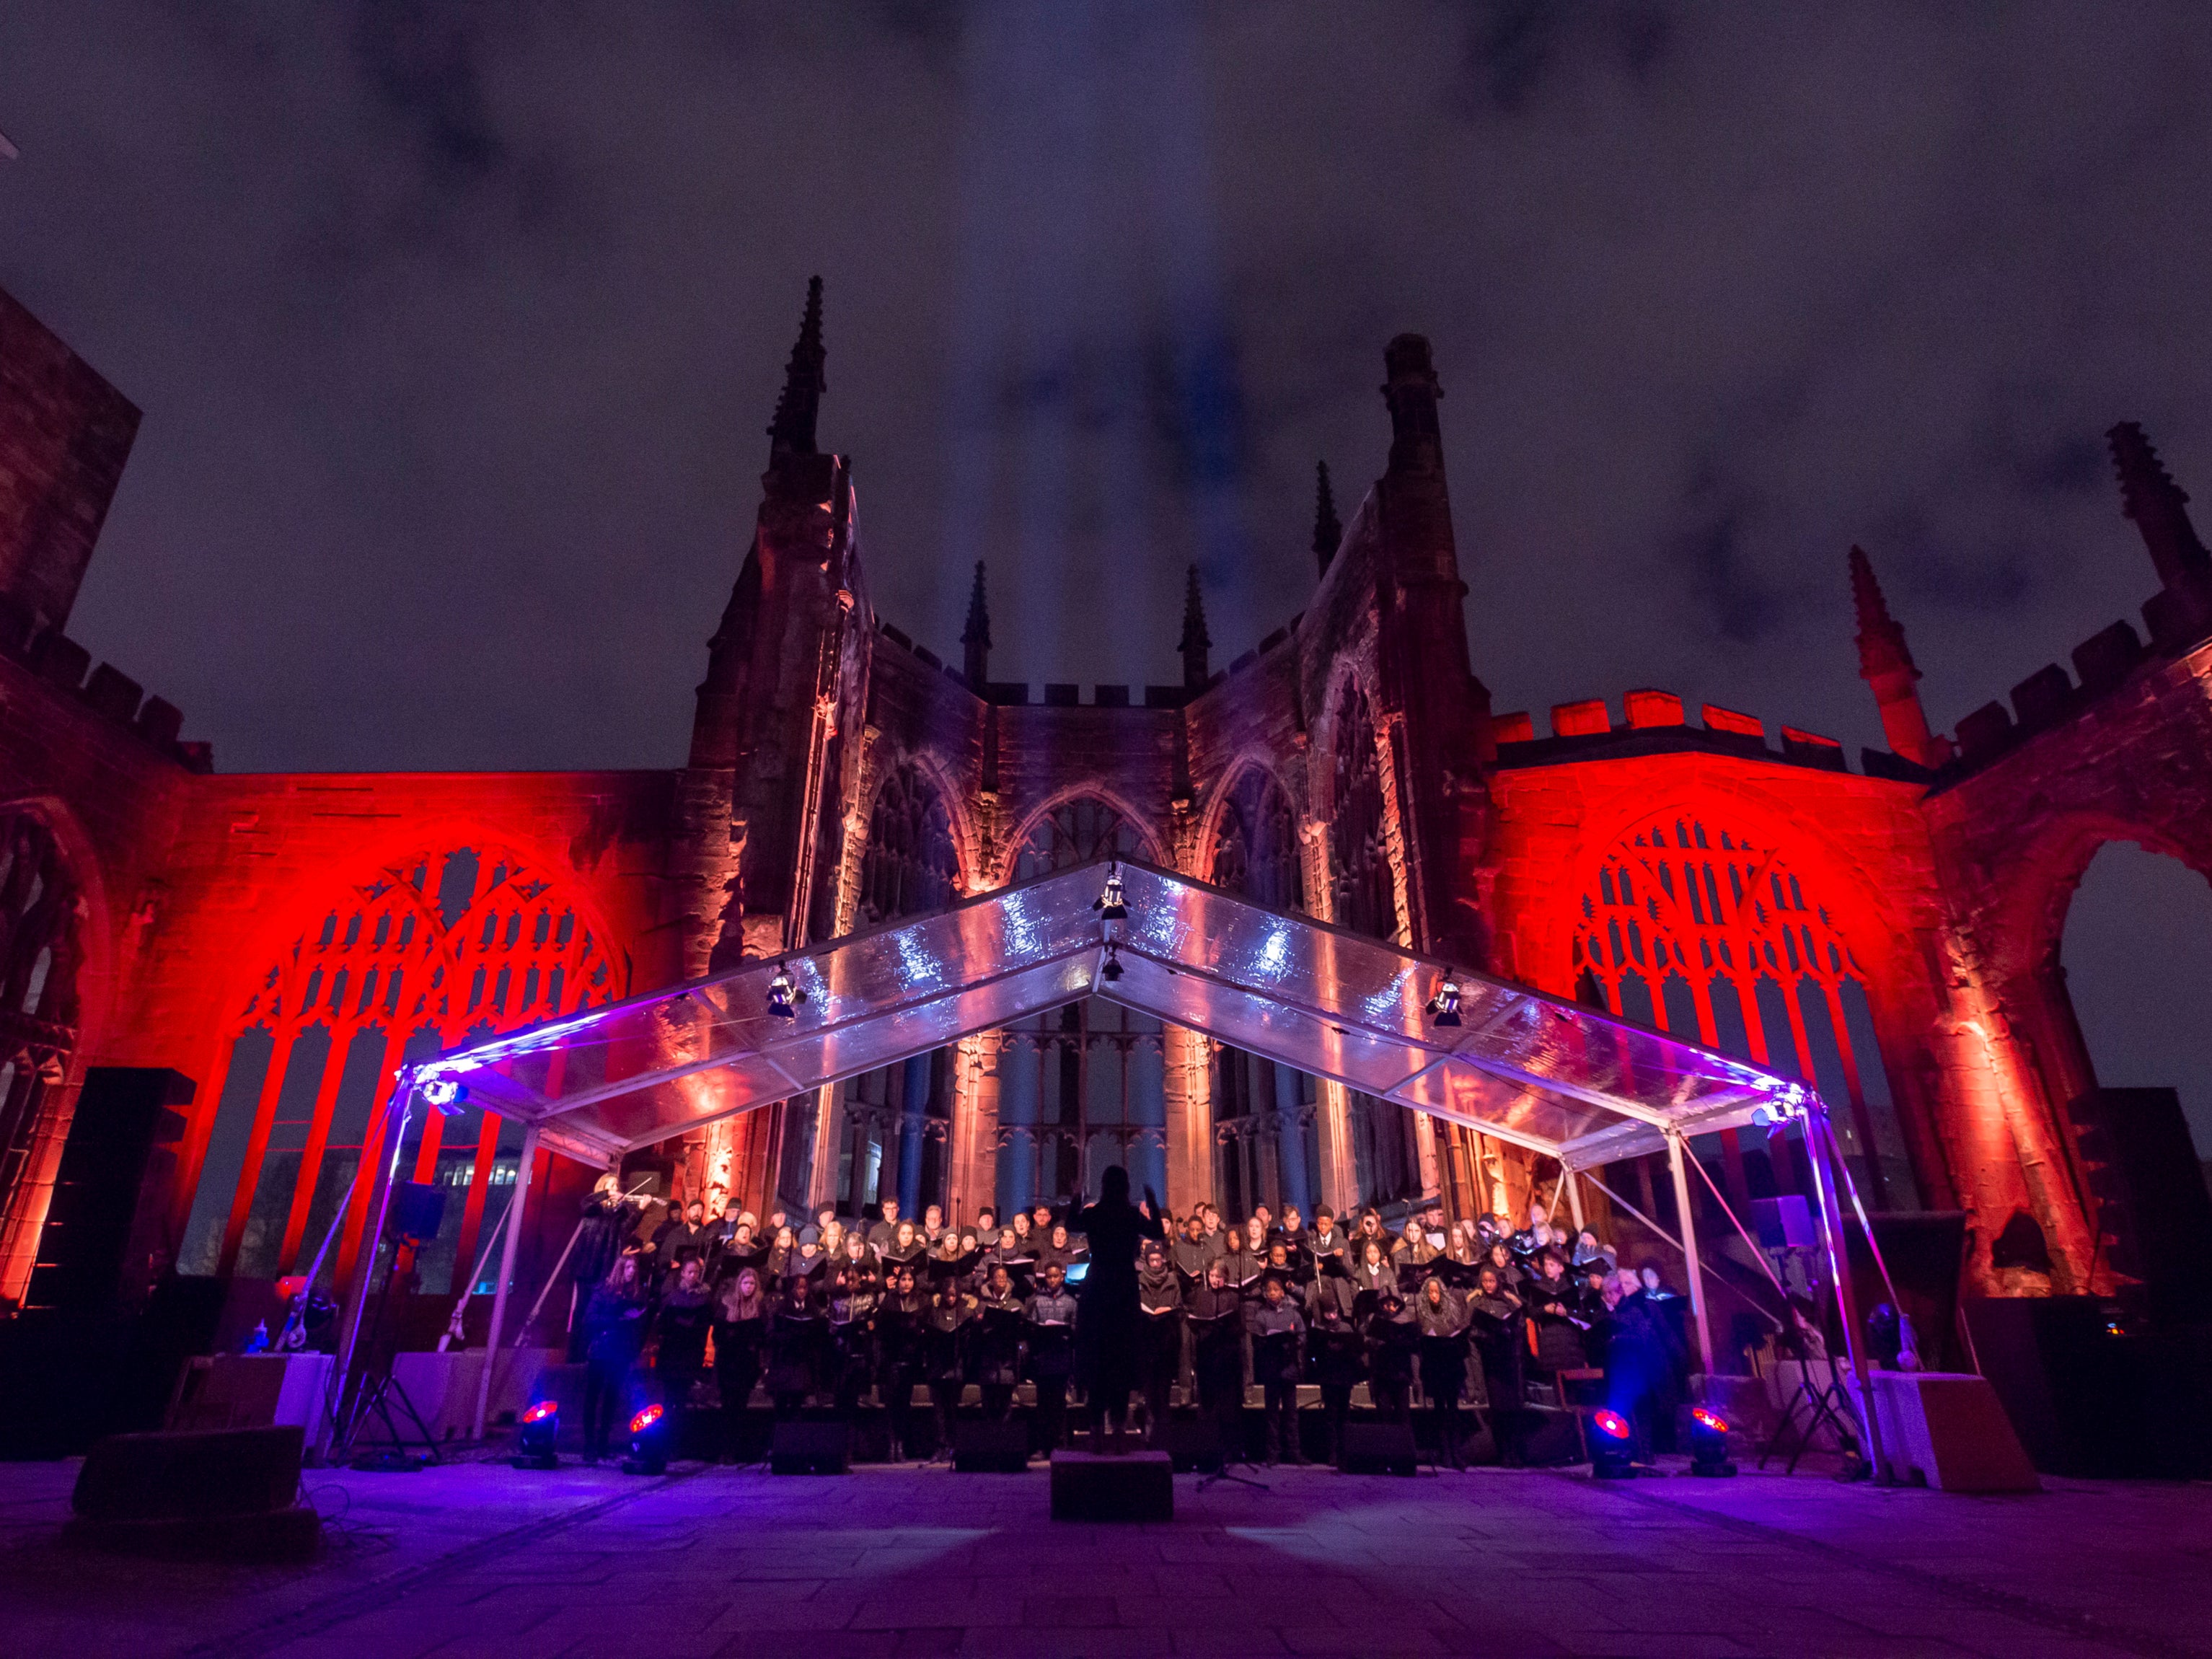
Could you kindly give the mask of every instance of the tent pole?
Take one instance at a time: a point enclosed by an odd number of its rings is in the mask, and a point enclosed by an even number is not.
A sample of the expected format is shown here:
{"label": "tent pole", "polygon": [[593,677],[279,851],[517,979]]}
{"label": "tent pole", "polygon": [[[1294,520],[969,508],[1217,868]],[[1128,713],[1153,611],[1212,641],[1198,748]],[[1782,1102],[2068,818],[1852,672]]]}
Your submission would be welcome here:
{"label": "tent pole", "polygon": [[1696,1325],[1704,1375],[1709,1379],[1714,1375],[1712,1342],[1704,1288],[1690,1192],[1686,1172],[1683,1138],[1678,1130],[1668,1129],[1666,1139],[1688,1279],[1693,1320]]}
{"label": "tent pole", "polygon": [[1836,1152],[1824,1102],[1814,1095],[1804,1116],[1808,1155],[1807,1161],[1815,1186],[1824,1243],[1828,1255],[1846,1354],[1858,1391],[1866,1436],[1868,1460],[1877,1480],[1886,1485],[1897,1483],[1884,1453],[1877,1419],[1872,1380],[1862,1351],[1855,1291],[1850,1280],[1847,1243],[1830,1158]]}
{"label": "tent pole", "polygon": [[499,1357],[510,1285],[514,1275],[525,1205],[539,1139],[538,1127],[534,1122],[526,1127],[514,1194],[510,1200],[489,1328],[477,1390],[471,1437],[480,1442],[483,1436],[495,1370]]}
{"label": "tent pole", "polygon": [[356,1358],[364,1308],[384,1237],[391,1192],[414,1103],[414,1068],[403,1065],[398,1070],[382,1118],[386,1144],[376,1150],[378,1160],[367,1207],[369,1218],[348,1288],[343,1331],[331,1386],[330,1409],[318,1421],[313,1448],[319,1455],[330,1449],[337,1417],[345,1407],[349,1376]]}
{"label": "tent pole", "polygon": [[1586,1225],[1578,1182],[1574,1170],[1562,1162],[1562,1180],[1565,1187],[1572,1218],[1578,1235]]}

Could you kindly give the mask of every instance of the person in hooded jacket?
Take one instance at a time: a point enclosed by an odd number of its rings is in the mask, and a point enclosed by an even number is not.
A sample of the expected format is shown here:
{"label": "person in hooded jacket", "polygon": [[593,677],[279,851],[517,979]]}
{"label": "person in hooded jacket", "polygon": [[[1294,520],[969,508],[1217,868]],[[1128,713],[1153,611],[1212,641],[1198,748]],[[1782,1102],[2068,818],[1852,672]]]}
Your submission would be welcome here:
{"label": "person in hooded jacket", "polygon": [[1297,1304],[1289,1298],[1285,1280],[1267,1278],[1260,1300],[1248,1305],[1248,1322],[1255,1377],[1262,1388],[1266,1460],[1269,1464],[1285,1460],[1297,1465],[1304,1462],[1297,1417],[1297,1387],[1303,1367],[1301,1348],[1306,1326]]}
{"label": "person in hooded jacket", "polygon": [[1309,1348],[1321,1395],[1327,1437],[1328,1462],[1340,1462],[1342,1433],[1347,1419],[1352,1390],[1364,1376],[1364,1343],[1357,1316],[1357,1295],[1352,1280],[1338,1273],[1323,1273],[1307,1287],[1306,1308],[1310,1333]]}
{"label": "person in hooded jacket", "polygon": [[637,1254],[626,1252],[618,1256],[592,1296],[584,1321],[587,1334],[585,1403],[586,1462],[595,1464],[609,1455],[612,1425],[626,1407],[630,1372],[641,1349],[649,1309]]}
{"label": "person in hooded jacket", "polygon": [[642,1213],[642,1203],[623,1196],[617,1177],[612,1172],[600,1176],[581,1207],[581,1218],[570,1255],[570,1270],[574,1286],[568,1357],[571,1364],[585,1360],[589,1344],[588,1304],[606,1278]]}
{"label": "person in hooded jacket", "polygon": [[683,1453],[690,1396],[705,1370],[705,1353],[713,1308],[702,1255],[684,1255],[653,1316],[658,1342],[654,1369],[661,1387],[667,1443],[679,1457]]}
{"label": "person in hooded jacket", "polygon": [[956,1417],[970,1368],[969,1343],[977,1311],[977,1299],[957,1276],[945,1276],[933,1281],[923,1334],[926,1376],[937,1421],[939,1456],[950,1461],[954,1449]]}
{"label": "person in hooded jacket", "polygon": [[1022,1308],[1029,1354],[1028,1370],[1035,1389],[1037,1449],[1048,1455],[1060,1446],[1064,1433],[1067,1392],[1076,1360],[1074,1340],[1079,1310],[1077,1298],[1066,1285],[1061,1262],[1050,1259],[1043,1267],[1041,1283]]}
{"label": "person in hooded jacket", "polygon": [[889,1418],[894,1456],[902,1462],[913,1456],[912,1410],[915,1389],[923,1381],[926,1367],[923,1334],[929,1313],[929,1298],[918,1286],[912,1264],[902,1263],[893,1267],[878,1316],[878,1392]]}
{"label": "person in hooded jacket", "polygon": [[782,1298],[772,1316],[769,1328],[768,1386],[779,1422],[794,1419],[808,1397],[821,1389],[827,1345],[826,1312],[813,1279],[802,1275],[787,1278]]}
{"label": "person in hooded jacket", "polygon": [[1494,1439],[1501,1462],[1507,1468],[1521,1468],[1522,1459],[1524,1405],[1525,1310],[1495,1265],[1486,1263],[1479,1269],[1477,1288],[1468,1302],[1470,1335],[1474,1353],[1480,1364]]}
{"label": "person in hooded jacket", "polygon": [[1180,1274],[1170,1265],[1161,1241],[1147,1239],[1145,1243],[1139,1276],[1139,1319],[1138,1342],[1140,1381],[1146,1401],[1146,1435],[1147,1446],[1157,1449],[1164,1443],[1164,1426],[1169,1419],[1172,1388],[1183,1357],[1183,1287]]}

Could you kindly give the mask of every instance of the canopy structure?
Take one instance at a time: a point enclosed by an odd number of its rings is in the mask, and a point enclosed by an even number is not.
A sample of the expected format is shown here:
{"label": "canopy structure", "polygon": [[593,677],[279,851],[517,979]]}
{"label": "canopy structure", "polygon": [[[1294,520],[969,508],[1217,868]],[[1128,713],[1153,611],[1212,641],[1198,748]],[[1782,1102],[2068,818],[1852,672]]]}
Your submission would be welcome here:
{"label": "canopy structure", "polygon": [[[487,1109],[537,1127],[542,1143],[595,1164],[688,1129],[901,1060],[1088,995],[1100,997],[1376,1097],[1451,1120],[1583,1168],[1668,1148],[1670,1139],[1802,1110],[1803,1087],[1738,1060],[1514,984],[1452,970],[1444,963],[1139,862],[1097,860],[795,953],[435,1057],[415,1070],[425,1099],[450,1098],[457,1084]],[[1432,1006],[1448,977],[1458,986],[1457,1024],[1440,1023]],[[1106,919],[1100,896],[1109,874],[1119,876],[1127,918]],[[787,975],[790,1013],[771,1011],[778,974]]]}
{"label": "canopy structure", "polygon": [[[526,1124],[525,1153],[505,1232],[489,1346],[499,1347],[534,1148],[614,1166],[627,1151],[947,1045],[1086,996],[1100,997],[1293,1067],[1555,1157],[1568,1171],[1663,1151],[1669,1164],[1696,1329],[1708,1374],[1713,1358],[1684,1147],[1690,1135],[1787,1117],[1801,1118],[1819,1147],[1810,1163],[1846,1341],[1856,1356],[1856,1317],[1838,1249],[1842,1222],[1826,1161],[1833,1153],[1819,1102],[1802,1085],[1660,1033],[1299,915],[1266,908],[1166,869],[1103,859],[798,952],[438,1056],[401,1072],[385,1130],[375,1208],[380,1236],[408,1118],[416,1102],[453,1110],[463,1090],[485,1109]],[[349,1375],[374,1252],[359,1255],[337,1377]],[[494,1367],[480,1375],[476,1427],[482,1433]],[[1880,1457],[1871,1395],[1859,1370],[1866,1422]]]}

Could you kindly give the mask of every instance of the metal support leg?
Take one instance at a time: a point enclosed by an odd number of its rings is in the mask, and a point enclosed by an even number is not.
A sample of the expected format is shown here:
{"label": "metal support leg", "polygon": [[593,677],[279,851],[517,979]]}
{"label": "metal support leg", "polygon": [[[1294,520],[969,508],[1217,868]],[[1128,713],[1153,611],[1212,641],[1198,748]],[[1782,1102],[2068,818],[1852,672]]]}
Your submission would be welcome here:
{"label": "metal support leg", "polygon": [[1840,1156],[1830,1130],[1825,1104],[1814,1097],[1805,1116],[1808,1162],[1819,1203],[1823,1238],[1833,1279],[1846,1353],[1857,1387],[1867,1439],[1867,1457],[1878,1481],[1895,1485],[1896,1478],[1885,1455],[1877,1420],[1873,1383],[1863,1350],[1855,1291],[1850,1280],[1847,1248],[1831,1159]]}
{"label": "metal support leg", "polygon": [[356,1353],[363,1313],[384,1234],[392,1187],[414,1104],[414,1070],[403,1066],[396,1074],[393,1089],[383,1115],[386,1144],[377,1149],[373,1188],[368,1198],[367,1234],[356,1255],[347,1292],[342,1338],[331,1382],[331,1395],[317,1422],[313,1449],[319,1455],[328,1450],[336,1419],[344,1407],[348,1382]]}
{"label": "metal support leg", "polygon": [[1578,1182],[1572,1168],[1562,1164],[1562,1180],[1565,1188],[1573,1222],[1578,1234],[1586,1225]]}
{"label": "metal support leg", "polygon": [[1704,1373],[1709,1379],[1713,1374],[1713,1349],[1691,1200],[1686,1170],[1683,1136],[1671,1129],[1667,1135],[1668,1157],[1685,1256],[1693,1320],[1696,1326]]}
{"label": "metal support leg", "polygon": [[534,1123],[526,1127],[514,1189],[510,1200],[498,1279],[495,1285],[491,1320],[478,1386],[471,1438],[483,1439],[495,1368],[501,1354],[501,1342],[511,1282],[514,1276],[526,1201],[538,1144],[538,1127]]}

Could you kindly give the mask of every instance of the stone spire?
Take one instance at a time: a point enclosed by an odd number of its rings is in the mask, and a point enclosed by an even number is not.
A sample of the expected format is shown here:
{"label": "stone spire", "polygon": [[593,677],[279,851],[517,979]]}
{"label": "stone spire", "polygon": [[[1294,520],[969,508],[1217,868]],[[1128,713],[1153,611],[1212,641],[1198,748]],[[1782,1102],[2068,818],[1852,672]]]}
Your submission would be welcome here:
{"label": "stone spire", "polygon": [[1179,647],[1183,660],[1186,690],[1194,692],[1205,687],[1210,677],[1207,654],[1211,641],[1207,632],[1197,569],[1194,563],[1188,568],[1184,620]]}
{"label": "stone spire", "polygon": [[1341,542],[1343,532],[1333,496],[1328,470],[1325,461],[1317,463],[1317,483],[1312,549],[1317,559],[1320,574],[1325,575]]}
{"label": "stone spire", "polygon": [[2200,584],[2212,573],[2212,557],[2200,541],[2185,509],[2189,496],[2172,482],[2140,425],[2133,421],[2114,425],[2106,434],[2122,493],[2124,514],[2135,522],[2153,559],[2162,586],[2169,590]]}
{"label": "stone spire", "polygon": [[1901,625],[1892,616],[1864,550],[1854,544],[1849,551],[1849,567],[1856,611],[1861,675],[1875,695],[1887,738],[1893,752],[1931,770],[1951,757],[1948,742],[1931,735],[1916,688],[1921,675],[1911,655]]}
{"label": "stone spire", "polygon": [[1388,465],[1393,473],[1441,471],[1442,465],[1440,428],[1437,404],[1443,393],[1432,366],[1430,343],[1424,336],[1408,333],[1394,337],[1386,349],[1386,382],[1382,389],[1393,423],[1393,441]]}
{"label": "stone spire", "polygon": [[821,397],[827,388],[823,371],[826,353],[823,340],[822,310],[823,280],[817,275],[810,280],[800,330],[787,364],[786,381],[768,432],[771,439],[771,459],[785,454],[810,455],[817,453],[817,422]]}
{"label": "stone spire", "polygon": [[969,609],[961,641],[963,647],[963,674],[970,689],[981,696],[988,679],[988,656],[992,646],[986,591],[984,562],[977,561]]}

